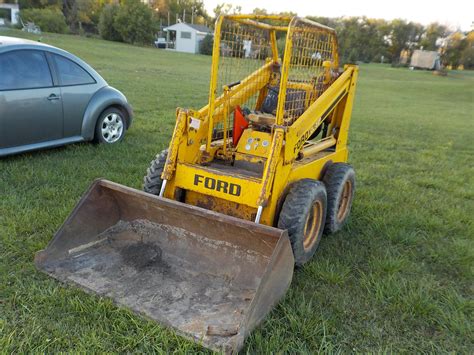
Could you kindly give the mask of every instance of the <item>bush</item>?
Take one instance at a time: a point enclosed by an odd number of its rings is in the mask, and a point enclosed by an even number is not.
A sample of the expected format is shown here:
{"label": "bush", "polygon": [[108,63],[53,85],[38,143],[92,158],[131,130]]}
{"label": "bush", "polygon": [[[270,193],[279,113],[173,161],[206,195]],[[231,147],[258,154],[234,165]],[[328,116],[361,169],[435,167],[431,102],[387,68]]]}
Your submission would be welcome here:
{"label": "bush", "polygon": [[470,44],[467,48],[465,48],[461,54],[461,63],[464,67],[466,69],[473,69],[474,67],[474,46],[473,48]]}
{"label": "bush", "polygon": [[206,55],[212,55],[213,49],[214,38],[211,34],[207,34],[200,43],[200,53]]}
{"label": "bush", "polygon": [[115,19],[118,13],[119,9],[119,5],[115,4],[107,4],[103,9],[101,13],[98,27],[100,36],[104,39],[114,41],[124,41],[121,35],[116,29]]}
{"label": "bush", "polygon": [[20,16],[24,22],[34,22],[41,30],[45,32],[64,33],[68,32],[68,28],[65,17],[61,11],[57,8],[53,7],[38,9],[26,9],[20,11]]}
{"label": "bush", "polygon": [[115,16],[114,27],[125,42],[135,44],[151,44],[153,41],[156,30],[157,30],[155,22],[153,18],[153,13],[149,6],[146,5],[139,0],[125,0]]}

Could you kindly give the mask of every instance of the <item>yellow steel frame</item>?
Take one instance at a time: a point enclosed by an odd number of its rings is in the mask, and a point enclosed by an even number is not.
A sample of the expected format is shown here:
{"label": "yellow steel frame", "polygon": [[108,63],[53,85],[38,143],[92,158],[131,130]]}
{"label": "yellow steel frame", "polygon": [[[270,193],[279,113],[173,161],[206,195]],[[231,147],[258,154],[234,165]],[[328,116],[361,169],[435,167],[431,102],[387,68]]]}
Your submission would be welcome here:
{"label": "yellow steel frame", "polygon": [[[338,69],[337,41],[333,30],[310,21],[294,17],[266,15],[225,15],[216,20],[208,105],[198,111],[177,109],[177,119],[162,177],[164,181],[160,195],[174,199],[182,198],[182,190],[190,192],[184,198],[185,202],[248,219],[258,219],[261,224],[276,225],[276,214],[289,187],[294,182],[304,178],[319,179],[326,164],[348,161],[347,140],[358,73],[358,66],[346,65],[343,72],[331,82],[330,74]],[[264,65],[249,75],[232,88],[224,87],[223,95],[217,95],[217,87],[221,29],[224,20],[232,20],[239,24],[251,25],[268,31],[272,53]],[[328,53],[332,50],[331,61],[324,64],[324,83],[328,87],[311,103],[306,95],[307,108],[295,121],[285,125],[285,103],[287,89],[302,90],[310,94],[314,89],[309,82],[292,82],[288,80],[295,60],[292,56],[293,36],[298,31],[313,31],[331,35]],[[237,147],[230,146],[226,118],[237,105],[242,105],[250,96],[259,92],[271,78],[272,70],[277,63],[281,68],[280,91],[274,125],[263,131],[252,126],[246,129]],[[213,164],[219,157],[230,157],[235,162],[244,161],[262,167],[259,174],[249,174],[227,164],[225,169]],[[281,61],[278,56],[276,36],[277,31],[286,31],[285,55]],[[309,138],[324,122],[330,129],[320,142],[308,142]],[[213,129],[218,121],[224,124],[224,136],[218,139],[213,138]]]}

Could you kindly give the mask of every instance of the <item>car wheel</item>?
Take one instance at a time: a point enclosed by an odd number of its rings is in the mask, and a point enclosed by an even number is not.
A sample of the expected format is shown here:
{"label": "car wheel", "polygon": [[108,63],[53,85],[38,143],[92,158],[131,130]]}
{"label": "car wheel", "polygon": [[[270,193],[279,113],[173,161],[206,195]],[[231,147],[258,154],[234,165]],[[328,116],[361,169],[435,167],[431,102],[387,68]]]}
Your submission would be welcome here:
{"label": "car wheel", "polygon": [[101,143],[105,143],[112,144],[118,142],[124,138],[126,127],[126,122],[123,113],[119,110],[115,108],[109,108],[104,111],[98,119],[95,134],[95,138],[96,142]]}

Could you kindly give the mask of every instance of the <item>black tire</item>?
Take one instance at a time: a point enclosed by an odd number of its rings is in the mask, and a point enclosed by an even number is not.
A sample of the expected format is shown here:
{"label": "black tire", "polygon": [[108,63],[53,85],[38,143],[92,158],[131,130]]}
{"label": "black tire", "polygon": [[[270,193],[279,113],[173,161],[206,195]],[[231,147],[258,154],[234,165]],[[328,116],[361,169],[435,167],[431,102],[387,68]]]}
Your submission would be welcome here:
{"label": "black tire", "polygon": [[143,190],[148,193],[155,195],[159,195],[162,184],[161,174],[162,174],[167,157],[168,153],[168,149],[166,149],[157,154],[154,160],[150,162],[150,166],[147,170],[147,174],[144,177],[144,183]]}
{"label": "black tire", "polygon": [[[110,107],[103,111],[100,116],[96,124],[95,131],[94,141],[97,143],[113,144],[119,142],[124,138],[127,127],[127,122],[126,117],[122,111],[114,107]],[[111,127],[110,130],[106,131],[107,127]]]}
{"label": "black tire", "polygon": [[326,220],[325,233],[334,233],[342,229],[342,228],[347,221],[349,216],[355,191],[355,172],[351,165],[343,163],[333,163],[327,170],[323,178],[323,181],[326,187],[328,200]]}
{"label": "black tire", "polygon": [[323,233],[326,214],[327,197],[325,187],[323,183],[319,181],[311,179],[302,179],[294,184],[291,188],[283,203],[278,222],[278,228],[288,230],[289,237],[292,247],[296,265],[300,266],[309,261],[314,254],[319,245]]}

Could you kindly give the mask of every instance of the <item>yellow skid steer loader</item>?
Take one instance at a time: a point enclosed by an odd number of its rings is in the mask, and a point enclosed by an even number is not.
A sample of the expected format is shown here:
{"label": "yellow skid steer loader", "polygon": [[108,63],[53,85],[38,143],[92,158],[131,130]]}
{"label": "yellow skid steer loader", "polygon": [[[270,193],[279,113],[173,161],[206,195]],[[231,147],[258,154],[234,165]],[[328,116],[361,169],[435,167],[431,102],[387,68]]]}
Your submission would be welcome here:
{"label": "yellow skid steer loader", "polygon": [[218,18],[215,29],[208,105],[198,110],[177,108],[175,129],[168,149],[158,154],[151,164],[144,179],[144,192],[103,180],[95,181],[44,251],[38,252],[34,261],[39,269],[60,280],[78,285],[91,292],[112,298],[116,302],[167,326],[211,349],[227,352],[237,351],[243,346],[245,338],[283,296],[291,282],[294,265],[302,265],[312,257],[324,232],[337,232],[348,219],[354,194],[354,171],[347,163],[347,140],[358,70],[353,64],[339,69],[337,38],[334,30],[303,18],[265,15],[226,15]]}

